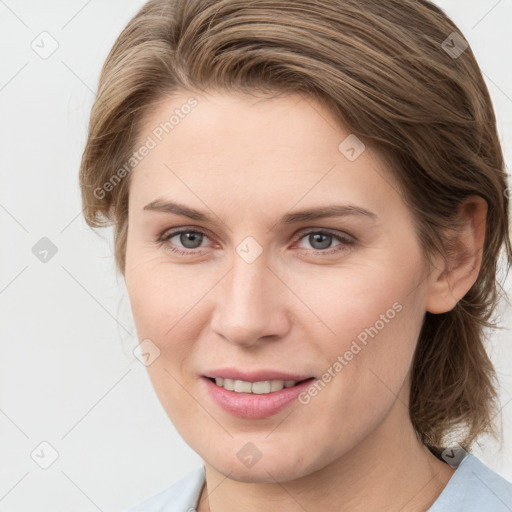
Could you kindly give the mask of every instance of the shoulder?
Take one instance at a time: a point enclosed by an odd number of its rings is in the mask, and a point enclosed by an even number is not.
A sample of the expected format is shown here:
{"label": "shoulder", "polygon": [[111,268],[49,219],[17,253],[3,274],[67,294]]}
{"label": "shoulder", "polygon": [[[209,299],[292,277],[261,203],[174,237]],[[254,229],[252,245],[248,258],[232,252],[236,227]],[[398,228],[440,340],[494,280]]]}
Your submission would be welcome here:
{"label": "shoulder", "polygon": [[133,506],[124,512],[188,512],[195,509],[205,481],[205,469],[202,465],[200,468],[195,469],[169,487],[147,499]]}
{"label": "shoulder", "polygon": [[433,505],[427,511],[429,512],[510,512],[512,508],[512,484],[491,469],[473,455],[467,454],[465,458],[461,461],[445,488]]}

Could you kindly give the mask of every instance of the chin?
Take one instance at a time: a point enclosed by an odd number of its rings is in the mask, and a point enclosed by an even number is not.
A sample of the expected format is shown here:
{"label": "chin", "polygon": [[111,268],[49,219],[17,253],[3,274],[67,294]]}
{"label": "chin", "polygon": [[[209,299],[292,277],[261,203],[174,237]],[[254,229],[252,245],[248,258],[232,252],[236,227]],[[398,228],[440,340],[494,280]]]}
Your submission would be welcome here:
{"label": "chin", "polygon": [[307,475],[299,468],[293,467],[289,464],[283,464],[276,466],[271,463],[264,463],[261,459],[253,468],[244,468],[239,465],[234,466],[232,465],[212,466],[220,473],[232,480],[245,483],[251,483],[272,484],[278,482],[285,482],[297,479]]}
{"label": "chin", "polygon": [[[291,481],[304,477],[324,466],[320,460],[311,461],[304,459],[304,449],[300,446],[296,453],[285,453],[283,449],[267,448],[262,450],[261,457],[255,462],[257,455],[256,449],[248,446],[244,450],[237,450],[231,455],[226,451],[213,454],[208,458],[203,457],[206,463],[225,476],[236,481],[248,483],[270,483]],[[250,459],[251,450],[253,454],[253,462]],[[243,462],[246,457],[248,462]]]}

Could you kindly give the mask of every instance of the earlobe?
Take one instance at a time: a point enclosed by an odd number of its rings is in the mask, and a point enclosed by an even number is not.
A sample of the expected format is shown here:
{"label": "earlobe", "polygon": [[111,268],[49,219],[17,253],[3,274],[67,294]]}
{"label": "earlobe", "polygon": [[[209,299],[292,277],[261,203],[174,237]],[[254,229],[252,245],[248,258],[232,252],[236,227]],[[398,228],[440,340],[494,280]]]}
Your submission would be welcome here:
{"label": "earlobe", "polygon": [[449,240],[448,261],[440,256],[437,260],[438,267],[430,274],[431,286],[427,299],[426,308],[428,312],[435,314],[447,312],[453,309],[456,305],[466,294],[476,281],[480,270],[485,239],[487,204],[485,200],[478,196],[471,196],[464,202],[459,211],[458,224],[460,228],[452,230],[446,235]]}

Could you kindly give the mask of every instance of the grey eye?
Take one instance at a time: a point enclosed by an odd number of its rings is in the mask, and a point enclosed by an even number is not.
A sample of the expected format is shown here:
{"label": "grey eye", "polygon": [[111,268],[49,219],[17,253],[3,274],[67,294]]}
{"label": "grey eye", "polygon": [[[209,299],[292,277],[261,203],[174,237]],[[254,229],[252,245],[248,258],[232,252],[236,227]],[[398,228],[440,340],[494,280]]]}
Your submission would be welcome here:
{"label": "grey eye", "polygon": [[300,237],[300,241],[307,240],[307,243],[312,247],[300,246],[306,249],[311,248],[320,251],[331,248],[337,246],[332,244],[333,239],[338,241],[340,245],[347,244],[349,240],[345,240],[341,237],[332,233],[320,231],[311,231],[307,233]]}
{"label": "grey eye", "polygon": [[203,240],[204,235],[198,232],[192,231],[184,231],[174,236],[179,236],[179,241],[185,248],[190,249],[194,249],[200,247]]}
{"label": "grey eye", "polygon": [[323,249],[329,248],[332,242],[333,235],[320,233],[313,234],[308,234],[308,241],[312,246],[313,248],[318,250]]}

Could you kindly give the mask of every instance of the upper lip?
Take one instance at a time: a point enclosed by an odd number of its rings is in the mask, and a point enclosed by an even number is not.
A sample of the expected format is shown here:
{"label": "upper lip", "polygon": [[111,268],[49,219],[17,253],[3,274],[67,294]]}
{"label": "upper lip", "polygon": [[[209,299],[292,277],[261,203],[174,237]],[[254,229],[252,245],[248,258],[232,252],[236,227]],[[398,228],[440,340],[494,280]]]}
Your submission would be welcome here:
{"label": "upper lip", "polygon": [[286,380],[300,381],[312,378],[312,375],[306,375],[292,374],[274,370],[265,370],[265,369],[250,371],[242,371],[232,368],[223,368],[221,369],[211,370],[205,373],[204,376],[210,378],[225,378],[250,382],[255,382],[277,380],[287,381]]}

